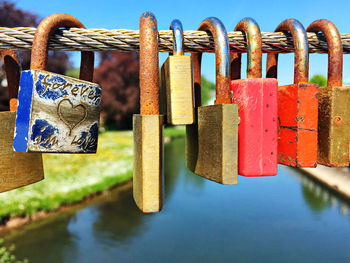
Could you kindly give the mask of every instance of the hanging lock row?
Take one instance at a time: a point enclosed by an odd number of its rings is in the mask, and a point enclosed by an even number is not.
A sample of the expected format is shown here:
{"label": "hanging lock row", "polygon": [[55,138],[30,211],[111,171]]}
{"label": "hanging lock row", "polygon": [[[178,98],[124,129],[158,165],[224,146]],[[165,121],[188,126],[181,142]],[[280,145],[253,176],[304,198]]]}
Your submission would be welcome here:
{"label": "hanging lock row", "polygon": [[[328,84],[331,88],[319,88],[317,84],[308,84],[309,53],[306,31],[300,22],[294,19],[287,19],[276,28],[276,32],[289,32],[293,36],[295,51],[294,85],[278,86],[277,77],[277,53],[269,53],[267,57],[267,78],[262,78],[262,45],[260,28],[252,18],[245,18],[238,23],[235,30],[244,32],[247,40],[247,79],[241,79],[241,53],[230,53],[228,38],[224,25],[216,18],[208,18],[201,23],[198,29],[208,32],[214,38],[216,61],[216,96],[215,105],[201,106],[201,53],[192,53],[191,58],[184,56],[183,47],[182,25],[180,21],[174,20],[171,25],[174,37],[174,50],[162,67],[162,90],[158,85],[157,21],[152,13],[144,13],[140,20],[140,93],[141,115],[134,116],[134,144],[135,152],[134,175],[134,197],[139,208],[146,213],[160,211],[162,203],[163,127],[163,118],[159,111],[159,94],[161,94],[162,113],[166,114],[166,123],[174,125],[186,125],[186,165],[189,170],[207,179],[224,184],[237,184],[237,175],[250,176],[272,176],[277,174],[277,163],[298,167],[315,167],[319,163],[330,166],[349,166],[349,149],[350,113],[346,106],[346,102],[350,97],[350,87],[341,87],[342,52],[339,32],[331,21],[318,20],[311,24],[307,31],[324,33],[329,46],[329,69]],[[157,110],[148,111],[150,105]],[[153,121],[145,121],[152,116]]]}
{"label": "hanging lock row", "polygon": [[[277,27],[275,31],[290,32],[294,40],[295,56],[294,85],[278,86],[277,77],[277,53],[269,53],[267,57],[267,78],[262,78],[262,46],[260,28],[252,18],[245,18],[238,23],[235,30],[244,32],[247,40],[247,79],[241,79],[241,54],[230,52],[226,29],[219,19],[211,17],[204,20],[198,29],[209,33],[214,38],[216,67],[216,94],[215,105],[201,106],[201,52],[185,56],[183,50],[183,30],[180,20],[174,20],[170,26],[174,35],[174,50],[161,68],[161,89],[159,83],[158,35],[156,17],[147,11],[140,17],[140,113],[133,116],[134,150],[134,166],[133,193],[136,204],[144,212],[161,211],[163,190],[163,124],[186,125],[186,165],[189,170],[207,179],[223,184],[237,184],[237,175],[250,176],[266,176],[277,175],[277,163],[298,167],[315,167],[317,163],[333,166],[349,166],[349,145],[350,113],[346,106],[350,95],[350,87],[342,87],[342,48],[338,29],[328,20],[316,20],[306,30],[297,20],[287,19]],[[20,69],[14,52],[4,50],[2,54],[9,84],[10,112],[0,113],[4,124],[0,130],[3,159],[1,166],[0,191],[5,191],[42,180],[44,176],[41,153],[95,153],[97,148],[99,119],[102,87],[92,82],[94,63],[93,52],[82,52],[80,80],[45,71],[49,38],[58,27],[84,27],[77,19],[65,14],[55,14],[46,18],[40,23],[34,38],[30,70],[22,72],[18,89]],[[316,84],[308,84],[309,53],[306,32],[323,32],[329,45],[328,87],[319,88]]]}

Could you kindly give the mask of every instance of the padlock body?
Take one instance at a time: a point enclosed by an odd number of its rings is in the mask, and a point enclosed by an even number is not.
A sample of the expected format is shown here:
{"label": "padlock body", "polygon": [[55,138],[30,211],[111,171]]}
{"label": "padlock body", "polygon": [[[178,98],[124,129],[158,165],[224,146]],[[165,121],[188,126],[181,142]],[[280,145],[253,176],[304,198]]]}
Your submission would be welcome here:
{"label": "padlock body", "polygon": [[350,97],[350,87],[345,86],[341,87],[319,87],[319,99],[318,134],[318,163],[328,166],[342,167],[349,166],[349,153],[350,131],[350,109],[349,105]]}
{"label": "padlock body", "polygon": [[101,87],[97,84],[41,70],[30,70],[22,72],[18,97],[18,103],[14,143],[14,150],[20,152],[51,152],[74,153],[92,153],[96,152],[98,135],[99,119],[101,96]]}
{"label": "padlock body", "polygon": [[191,56],[177,55],[175,56],[169,56],[162,66],[161,70],[162,74],[162,89],[165,93],[163,106],[164,112],[167,116],[167,123],[174,125],[186,125],[194,123],[194,111],[193,88],[192,67]]}
{"label": "padlock body", "polygon": [[233,94],[232,103],[237,103],[239,107],[239,115],[240,119],[238,135],[238,174],[245,176],[272,176],[277,174],[277,134],[278,130],[277,105],[277,96],[278,84],[277,79],[271,78],[251,78],[247,79],[240,79],[231,81],[230,88]]}
{"label": "padlock body", "polygon": [[213,181],[223,184],[237,184],[237,171],[238,125],[238,106],[234,104],[218,104],[220,105],[203,106],[198,108],[198,119],[196,124],[186,126],[186,164],[187,168],[196,174]]}
{"label": "padlock body", "polygon": [[0,160],[0,192],[3,192],[34,183],[44,179],[42,156],[40,153],[35,153],[31,154],[18,152],[13,152],[13,136],[16,116],[16,112],[0,112]]}
{"label": "padlock body", "polygon": [[162,173],[163,161],[163,115],[139,115],[135,114],[133,118],[134,157],[133,189],[133,194],[135,202],[141,211],[147,213],[160,211],[162,207],[163,185]]}
{"label": "padlock body", "polygon": [[278,119],[279,123],[278,142],[278,162],[289,166],[298,167],[315,167],[317,159],[317,136],[318,114],[318,84],[293,84],[291,85],[280,86],[278,89]]}

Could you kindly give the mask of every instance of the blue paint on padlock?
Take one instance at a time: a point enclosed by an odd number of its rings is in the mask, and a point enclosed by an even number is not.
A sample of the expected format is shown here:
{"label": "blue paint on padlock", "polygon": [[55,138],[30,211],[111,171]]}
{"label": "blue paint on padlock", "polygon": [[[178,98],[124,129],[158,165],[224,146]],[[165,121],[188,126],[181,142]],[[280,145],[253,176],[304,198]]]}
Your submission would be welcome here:
{"label": "blue paint on padlock", "polygon": [[54,136],[56,130],[58,134],[59,133],[58,129],[51,125],[45,120],[40,119],[36,119],[35,122],[32,127],[31,133],[31,137],[30,139],[41,146],[47,149],[49,149],[57,143],[57,142]]}
{"label": "blue paint on padlock", "polygon": [[20,152],[26,152],[28,140],[28,134],[30,118],[31,101],[33,91],[32,86],[32,73],[29,71],[23,71],[21,75],[20,81],[20,85],[22,88],[22,92],[18,94],[18,101],[22,101],[18,104],[17,111],[21,112],[22,114],[16,116],[16,125],[14,141],[14,150]]}
{"label": "blue paint on padlock", "polygon": [[97,148],[99,118],[101,98],[101,87],[92,82],[94,66],[94,52],[82,52],[80,79],[77,79],[62,75],[45,71],[47,60],[49,38],[58,28],[68,26],[84,28],[80,21],[67,14],[53,14],[42,21],[38,27],[33,41],[31,61],[31,70],[22,72],[20,83],[14,141],[14,151],[23,152],[81,153],[95,153]]}
{"label": "blue paint on padlock", "polygon": [[26,152],[58,152],[87,153],[96,152],[97,147],[98,127],[101,96],[101,88],[96,84],[53,73],[40,70],[31,70],[22,72],[19,91],[15,134],[14,141],[14,150]]}

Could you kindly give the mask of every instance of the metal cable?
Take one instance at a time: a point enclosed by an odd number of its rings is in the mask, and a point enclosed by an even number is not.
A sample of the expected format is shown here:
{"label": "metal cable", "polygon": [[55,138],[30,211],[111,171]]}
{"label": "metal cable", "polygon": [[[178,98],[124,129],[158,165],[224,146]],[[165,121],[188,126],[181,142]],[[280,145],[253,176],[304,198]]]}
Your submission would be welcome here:
{"label": "metal cable", "polygon": [[[110,30],[104,29],[90,29],[72,28],[68,30],[60,30],[55,33],[51,39],[49,48],[57,50],[74,51],[139,51],[139,30],[115,29]],[[14,28],[0,27],[0,49],[30,50],[36,29],[37,28],[21,27]],[[262,32],[263,50],[264,53],[272,52],[283,53],[289,53],[293,52],[293,42],[290,34],[286,34],[278,32]],[[214,52],[214,43],[212,37],[203,31],[184,31],[184,52]],[[327,53],[327,44],[323,34],[307,33],[309,44],[309,53]],[[246,52],[246,42],[245,37],[242,32],[228,32],[231,51],[242,52]],[[159,33],[159,52],[171,52],[173,46],[172,42],[173,36],[171,30],[161,30]],[[341,34],[344,55],[345,54],[350,54],[350,33]]]}

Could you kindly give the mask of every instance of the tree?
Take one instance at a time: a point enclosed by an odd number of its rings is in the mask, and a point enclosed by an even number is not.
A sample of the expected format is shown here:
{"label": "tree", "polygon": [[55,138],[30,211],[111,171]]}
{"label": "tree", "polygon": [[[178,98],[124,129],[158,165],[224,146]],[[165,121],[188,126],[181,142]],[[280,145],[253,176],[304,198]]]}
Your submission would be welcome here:
{"label": "tree", "polygon": [[104,52],[100,54],[101,61],[98,67],[95,71],[94,80],[103,87],[102,98],[102,117],[104,121],[104,126],[108,129],[128,129],[132,128],[132,115],[139,112],[139,55],[135,52]]}
{"label": "tree", "polygon": [[216,87],[214,83],[208,80],[202,75],[201,78],[201,95],[202,105],[207,105],[210,100],[215,96],[215,91]]}
{"label": "tree", "polygon": [[320,86],[318,87],[326,87],[327,85],[327,80],[325,76],[320,74],[316,74],[315,76],[314,74],[310,80],[310,83],[317,84]]}
{"label": "tree", "polygon": [[[37,15],[30,12],[24,11],[16,7],[15,4],[8,1],[0,1],[0,27],[18,27],[25,26],[36,27],[39,23],[39,19]],[[67,53],[60,51],[49,51],[48,55],[48,59],[47,70],[53,72],[60,74],[64,74],[67,68],[71,67]],[[5,76],[4,71],[0,71],[0,111],[8,110],[8,101],[7,88],[2,86]],[[22,51],[18,53],[22,69],[23,70],[29,69],[30,65],[30,51]]]}

